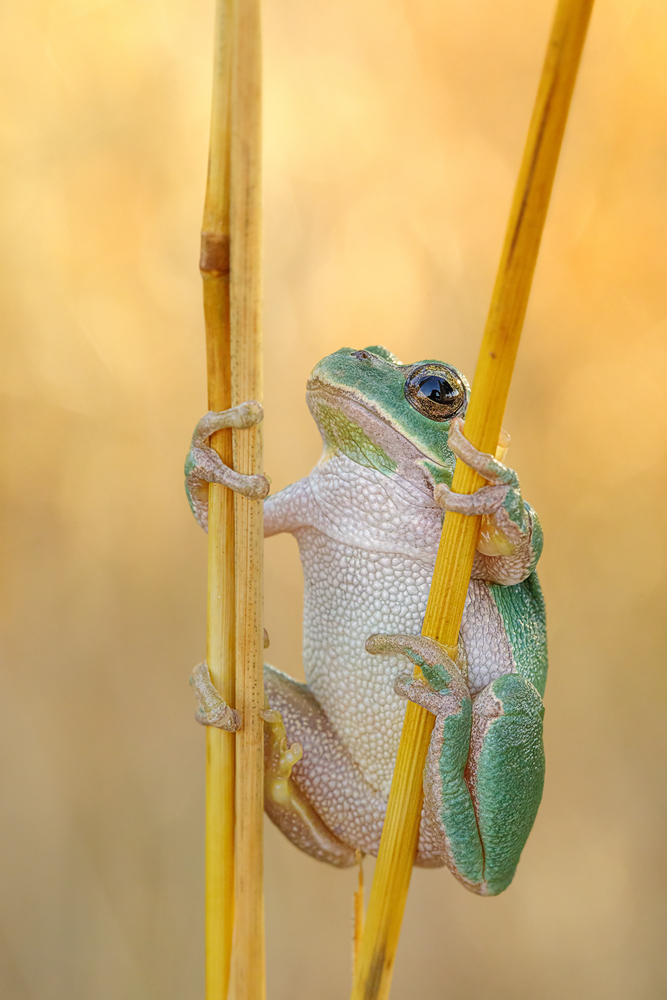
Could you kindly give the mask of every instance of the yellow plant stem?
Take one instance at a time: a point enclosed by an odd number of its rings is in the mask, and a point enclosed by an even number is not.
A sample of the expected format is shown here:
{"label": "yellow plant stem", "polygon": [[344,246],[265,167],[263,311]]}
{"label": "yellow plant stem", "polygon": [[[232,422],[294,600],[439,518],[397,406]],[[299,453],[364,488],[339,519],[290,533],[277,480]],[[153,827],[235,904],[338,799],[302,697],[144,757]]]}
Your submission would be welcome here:
{"label": "yellow plant stem", "polygon": [[[263,503],[235,495],[236,682],[236,706],[243,722],[236,736],[235,908],[231,990],[235,1000],[265,1000],[265,981],[263,891],[263,749],[264,727],[262,590],[263,550]],[[260,0],[235,0],[232,72],[230,241],[231,254],[231,349],[233,406],[247,400],[262,402],[261,323],[261,71]],[[234,432],[234,469],[245,474],[259,474],[262,464],[262,435],[260,426]]]}
{"label": "yellow plant stem", "polygon": [[[212,727],[207,727],[206,739],[206,1000],[226,1000],[230,971],[234,910],[234,831],[235,735]],[[233,536],[234,524],[233,497],[226,496],[230,491],[220,485],[211,485],[209,492],[209,571],[207,660],[214,685],[228,704],[235,705],[234,662],[235,643],[234,628],[234,555]]]}
{"label": "yellow plant stem", "polygon": [[[592,7],[592,0],[559,0],[555,16],[505,238],[500,264],[479,356],[465,424],[466,437],[478,448],[491,454],[496,452],[509,388],[574,84]],[[351,1000],[385,1000],[388,994],[417,842],[422,802],[422,777],[434,717],[411,702],[407,707],[353,987]],[[449,512],[445,519],[422,633],[440,641],[456,656],[461,619],[479,532],[479,519]],[[457,461],[452,487],[457,493],[472,493],[484,482],[466,466]]]}
{"label": "yellow plant stem", "polygon": [[[225,410],[231,405],[230,341],[229,190],[230,174],[231,0],[217,0],[214,36],[214,60],[208,172],[202,230],[200,268],[203,280],[207,351],[208,405],[211,410]],[[235,747],[235,735],[209,726],[206,732],[206,1000],[226,1000],[229,988],[234,911]],[[213,683],[228,704],[235,706],[235,602],[234,497],[232,491],[220,485],[209,486],[207,661]],[[212,437],[211,443],[226,465],[233,464],[232,431],[223,429]]]}
{"label": "yellow plant stem", "polygon": [[354,918],[353,941],[353,975],[358,961],[364,924],[364,888],[363,865],[363,856],[360,851],[356,851],[356,859],[358,867],[358,883],[357,888],[354,894]]}

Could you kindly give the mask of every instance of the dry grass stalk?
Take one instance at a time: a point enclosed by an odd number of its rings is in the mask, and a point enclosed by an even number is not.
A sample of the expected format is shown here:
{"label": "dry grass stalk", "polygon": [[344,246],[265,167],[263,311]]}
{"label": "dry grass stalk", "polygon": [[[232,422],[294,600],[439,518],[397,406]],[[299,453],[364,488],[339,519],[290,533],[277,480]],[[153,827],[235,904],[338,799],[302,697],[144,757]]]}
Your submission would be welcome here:
{"label": "dry grass stalk", "polygon": [[[236,705],[243,723],[236,735],[236,821],[234,941],[232,959],[232,993],[236,1000],[265,1000],[263,885],[263,682],[263,629],[262,624],[263,504],[239,495],[235,496],[236,681]],[[232,405],[248,400],[262,401],[261,328],[261,71],[260,0],[235,0],[232,69],[230,246],[231,252],[231,329]],[[243,474],[255,474],[262,470],[262,425],[234,432],[234,468]]]}
{"label": "dry grass stalk", "polygon": [[358,867],[358,885],[354,895],[354,923],[353,946],[353,975],[358,962],[364,926],[364,887],[363,864],[363,856],[360,851],[356,851],[356,860]]}
{"label": "dry grass stalk", "polygon": [[[229,221],[231,51],[230,46],[231,0],[218,0],[214,33],[214,64],[208,171],[201,244],[200,268],[203,280],[207,351],[208,405],[210,410],[222,410],[231,406]],[[226,1000],[229,985],[234,911],[235,735],[209,726],[206,732],[206,1000]],[[235,613],[234,494],[222,485],[209,486],[207,661],[214,684],[228,704],[235,706]],[[232,431],[224,430],[215,434],[210,442],[227,465],[233,464]]]}
{"label": "dry grass stalk", "polygon": [[[491,305],[477,364],[465,426],[466,436],[481,450],[495,454],[566,121],[593,0],[559,0],[513,202]],[[408,704],[370,898],[364,935],[351,1000],[384,1000],[388,995],[418,835],[422,798],[422,775],[434,717],[418,706]],[[442,641],[455,654],[461,618],[479,532],[479,519],[450,513],[446,514],[422,633]],[[464,464],[457,462],[452,489],[460,493],[471,493],[484,482]]]}

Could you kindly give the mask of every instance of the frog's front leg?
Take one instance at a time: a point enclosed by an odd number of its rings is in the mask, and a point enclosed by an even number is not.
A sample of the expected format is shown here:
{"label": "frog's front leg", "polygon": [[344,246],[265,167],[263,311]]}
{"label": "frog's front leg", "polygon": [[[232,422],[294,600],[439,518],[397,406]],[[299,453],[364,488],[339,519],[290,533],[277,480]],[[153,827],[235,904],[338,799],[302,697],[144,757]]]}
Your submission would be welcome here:
{"label": "frog's front leg", "polygon": [[437,484],[434,489],[435,502],[446,511],[482,516],[482,524],[472,577],[506,585],[512,585],[524,581],[534,569],[542,550],[542,533],[538,518],[530,506],[522,498],[517,474],[494,457],[475,448],[463,433],[464,425],[461,419],[455,417],[450,427],[448,439],[449,446],[456,456],[490,483],[470,495],[453,493],[445,484]]}
{"label": "frog's front leg", "polygon": [[206,530],[208,525],[208,484],[213,483],[222,484],[247,497],[260,500],[267,496],[270,488],[269,480],[263,475],[243,475],[225,465],[215,451],[206,442],[211,435],[222,428],[247,429],[259,423],[264,416],[260,403],[250,401],[220,412],[209,411],[196,425],[185,465],[186,489],[191,508],[198,523]]}
{"label": "frog's front leg", "polygon": [[440,835],[440,844],[445,864],[468,889],[482,895],[496,895],[510,884],[541,800],[544,776],[544,756],[542,742],[543,703],[535,687],[519,674],[509,673],[497,678],[472,700],[464,675],[439,643],[421,636],[377,635],[367,641],[368,652],[405,655],[422,670],[424,681],[407,674],[397,680],[396,691],[437,716],[429,747],[424,775],[424,811]]}

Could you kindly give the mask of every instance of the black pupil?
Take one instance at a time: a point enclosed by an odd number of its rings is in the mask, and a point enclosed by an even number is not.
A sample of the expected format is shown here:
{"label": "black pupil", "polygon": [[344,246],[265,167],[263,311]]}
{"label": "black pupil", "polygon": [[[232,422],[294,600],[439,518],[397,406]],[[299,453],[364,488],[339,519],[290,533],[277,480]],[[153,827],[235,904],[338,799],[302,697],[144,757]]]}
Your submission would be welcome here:
{"label": "black pupil", "polygon": [[418,383],[419,393],[434,402],[440,404],[446,403],[457,396],[456,389],[449,384],[444,378],[434,375],[428,375]]}

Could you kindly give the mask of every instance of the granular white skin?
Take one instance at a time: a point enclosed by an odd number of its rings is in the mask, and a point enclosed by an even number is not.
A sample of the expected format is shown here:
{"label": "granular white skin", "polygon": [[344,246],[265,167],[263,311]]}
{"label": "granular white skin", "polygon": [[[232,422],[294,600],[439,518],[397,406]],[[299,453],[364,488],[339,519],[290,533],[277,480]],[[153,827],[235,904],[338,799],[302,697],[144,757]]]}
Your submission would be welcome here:
{"label": "granular white skin", "polygon": [[[303,661],[307,684],[327,717],[335,733],[373,790],[384,798],[388,795],[406,703],[394,691],[396,677],[409,666],[403,658],[368,654],[364,641],[373,633],[420,634],[444,515],[426,484],[423,489],[398,477],[387,476],[338,454],[314,468],[312,474],[265,501],[265,534],[291,531],[298,540],[305,579]],[[472,580],[469,588],[461,632],[467,658],[471,693],[475,694],[493,679],[516,668],[500,617],[484,581]],[[294,772],[295,779],[308,768],[306,752]],[[319,810],[318,799],[325,797],[325,785],[321,784],[322,797],[313,789],[313,805]]]}

